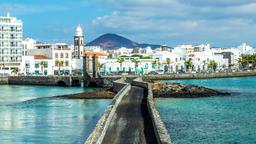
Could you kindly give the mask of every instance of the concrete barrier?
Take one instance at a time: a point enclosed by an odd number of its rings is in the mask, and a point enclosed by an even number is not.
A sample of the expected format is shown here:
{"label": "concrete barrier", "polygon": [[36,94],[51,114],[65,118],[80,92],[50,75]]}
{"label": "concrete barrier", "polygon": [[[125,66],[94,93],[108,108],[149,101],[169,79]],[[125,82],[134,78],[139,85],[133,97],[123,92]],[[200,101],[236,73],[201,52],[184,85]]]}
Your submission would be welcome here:
{"label": "concrete barrier", "polygon": [[140,78],[138,78],[133,81],[132,82],[131,84],[135,86],[142,87],[148,90],[147,93],[147,107],[152,121],[155,134],[156,137],[159,144],[171,144],[171,139],[165,126],[161,119],[159,112],[158,112],[154,102],[152,89],[150,84],[145,82]]}
{"label": "concrete barrier", "polygon": [[120,79],[122,80],[118,80],[115,84],[116,88],[116,90],[121,88],[114,98],[113,99],[111,103],[107,108],[103,115],[97,123],[93,131],[87,139],[85,143],[88,144],[101,144],[108,128],[113,117],[116,111],[116,109],[119,104],[125,95],[130,91],[131,87],[131,85],[127,83],[124,82],[124,79]]}

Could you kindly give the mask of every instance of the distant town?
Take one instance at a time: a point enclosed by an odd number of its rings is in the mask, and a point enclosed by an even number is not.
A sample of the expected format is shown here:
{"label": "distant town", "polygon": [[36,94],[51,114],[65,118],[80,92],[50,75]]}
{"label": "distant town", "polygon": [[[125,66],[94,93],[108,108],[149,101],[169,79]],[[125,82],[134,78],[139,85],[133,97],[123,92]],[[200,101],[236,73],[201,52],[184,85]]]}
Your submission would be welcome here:
{"label": "distant town", "polygon": [[[190,45],[179,45],[174,47],[170,47],[166,45],[161,45],[158,47],[152,47],[149,45],[139,45],[132,47],[121,46],[113,49],[105,49],[104,44],[92,45],[86,45],[83,30],[79,24],[74,31],[74,36],[69,36],[75,40],[72,46],[66,43],[46,43],[38,42],[32,38],[23,38],[23,21],[8,15],[0,18],[0,75],[4,76],[13,75],[65,75],[82,75],[83,65],[83,57],[84,55],[97,57],[97,67],[99,75],[134,75],[153,74],[176,73],[207,73],[216,72],[239,71],[254,69],[256,61],[254,62],[256,50],[252,47],[244,43],[239,46],[230,48],[215,47],[213,48],[210,44]],[[92,69],[88,70],[92,72]]]}

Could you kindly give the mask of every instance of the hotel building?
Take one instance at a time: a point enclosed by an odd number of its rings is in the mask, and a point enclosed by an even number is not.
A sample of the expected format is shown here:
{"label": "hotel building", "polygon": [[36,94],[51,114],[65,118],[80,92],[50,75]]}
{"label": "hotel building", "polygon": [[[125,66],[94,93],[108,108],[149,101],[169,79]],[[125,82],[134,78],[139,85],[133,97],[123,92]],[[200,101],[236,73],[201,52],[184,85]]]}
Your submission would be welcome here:
{"label": "hotel building", "polygon": [[14,18],[16,17],[11,17],[8,13],[7,16],[3,17],[0,17],[0,73],[2,74],[4,73],[9,74],[15,69],[17,72],[21,61],[22,55],[22,36],[23,38],[22,29],[22,25],[23,25],[21,20]]}

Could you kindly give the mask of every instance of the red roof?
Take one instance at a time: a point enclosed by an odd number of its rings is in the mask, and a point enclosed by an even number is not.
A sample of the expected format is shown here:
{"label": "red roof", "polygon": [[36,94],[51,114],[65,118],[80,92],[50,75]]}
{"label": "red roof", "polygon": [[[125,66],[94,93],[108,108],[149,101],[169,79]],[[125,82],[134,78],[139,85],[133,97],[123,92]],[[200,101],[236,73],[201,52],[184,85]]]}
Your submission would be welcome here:
{"label": "red roof", "polygon": [[106,54],[99,52],[85,52],[86,55],[91,57],[95,55],[98,56],[108,56]]}
{"label": "red roof", "polygon": [[36,54],[35,56],[34,54],[34,59],[51,59],[48,57],[44,54]]}

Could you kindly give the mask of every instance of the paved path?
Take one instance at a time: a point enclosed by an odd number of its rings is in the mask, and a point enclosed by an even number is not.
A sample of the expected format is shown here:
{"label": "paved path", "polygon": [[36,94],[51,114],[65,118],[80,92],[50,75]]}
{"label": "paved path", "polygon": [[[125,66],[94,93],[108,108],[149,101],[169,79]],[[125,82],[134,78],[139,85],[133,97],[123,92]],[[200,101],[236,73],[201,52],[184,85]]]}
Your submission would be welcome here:
{"label": "paved path", "polygon": [[143,100],[145,94],[143,88],[132,86],[131,90],[130,90],[128,95],[124,96],[123,100],[122,100],[117,108],[116,112],[107,131],[102,143],[105,144],[145,144],[147,143],[150,144],[152,143],[157,144],[155,136],[153,132],[153,126],[150,119],[147,109],[145,100]]}

